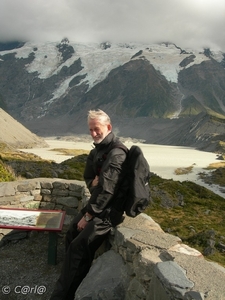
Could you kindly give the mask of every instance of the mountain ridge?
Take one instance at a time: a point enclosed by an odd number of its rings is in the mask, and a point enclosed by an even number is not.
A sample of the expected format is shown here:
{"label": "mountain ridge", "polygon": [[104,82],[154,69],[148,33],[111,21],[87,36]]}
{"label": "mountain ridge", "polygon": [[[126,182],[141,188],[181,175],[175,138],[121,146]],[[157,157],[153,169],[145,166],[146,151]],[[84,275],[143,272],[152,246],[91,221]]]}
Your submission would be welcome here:
{"label": "mountain ridge", "polygon": [[[71,135],[87,133],[86,118],[88,110],[100,108],[109,113],[115,125],[116,130],[122,136],[144,139],[149,143],[169,143],[173,145],[198,146],[207,145],[207,133],[209,141],[217,135],[221,137],[225,129],[223,121],[225,117],[225,54],[207,49],[196,51],[188,49],[182,49],[176,45],[167,43],[151,45],[135,44],[112,44],[108,42],[97,44],[74,44],[65,38],[59,43],[22,43],[16,48],[0,52],[0,106],[27,128],[39,136]],[[221,125],[215,126],[215,119],[207,118],[207,115],[213,115]],[[195,122],[199,122],[198,133],[193,130]]]}

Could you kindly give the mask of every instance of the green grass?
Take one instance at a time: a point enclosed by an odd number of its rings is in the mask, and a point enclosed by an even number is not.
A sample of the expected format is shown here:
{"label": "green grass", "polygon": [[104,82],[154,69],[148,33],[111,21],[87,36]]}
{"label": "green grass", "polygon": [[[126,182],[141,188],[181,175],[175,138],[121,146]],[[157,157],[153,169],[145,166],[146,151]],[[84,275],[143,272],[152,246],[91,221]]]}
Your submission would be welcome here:
{"label": "green grass", "polygon": [[0,158],[0,182],[4,182],[17,180],[16,179],[16,178],[14,174],[13,170],[6,166],[1,160]]}
{"label": "green grass", "polygon": [[225,162],[217,162],[219,163],[214,163],[210,164],[207,168],[207,170],[212,170],[210,174],[201,173],[200,176],[204,181],[210,184],[212,183],[215,184],[225,187]]}
{"label": "green grass", "polygon": [[[181,183],[177,181],[162,179],[156,176],[153,176],[150,181],[152,193],[152,205],[144,211],[153,218],[162,228],[166,232],[180,237],[182,241],[192,247],[198,249],[202,254],[207,246],[207,236],[209,231],[212,230],[215,232],[215,244],[216,252],[212,255],[206,257],[214,262],[215,261],[225,266],[225,253],[220,252],[217,246],[224,239],[220,237],[225,237],[225,229],[224,225],[225,217],[225,199],[217,195],[205,188],[194,183],[186,181]],[[166,203],[163,202],[163,198],[159,194],[163,192],[167,199]]]}

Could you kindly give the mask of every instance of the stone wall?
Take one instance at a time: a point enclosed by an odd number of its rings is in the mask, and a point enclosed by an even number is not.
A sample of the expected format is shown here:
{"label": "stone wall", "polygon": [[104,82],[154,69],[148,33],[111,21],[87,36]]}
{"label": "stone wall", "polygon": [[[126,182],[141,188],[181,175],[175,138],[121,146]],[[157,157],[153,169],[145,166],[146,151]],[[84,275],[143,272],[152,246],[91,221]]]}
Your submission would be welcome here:
{"label": "stone wall", "polygon": [[33,179],[11,182],[0,182],[0,206],[3,207],[37,209],[50,209],[48,210],[60,209],[65,210],[67,215],[76,215],[78,211],[87,200],[89,196],[89,192],[85,185],[83,181],[72,180],[54,179],[46,178],[37,178]]}
{"label": "stone wall", "polygon": [[[133,300],[140,299],[153,300],[200,299],[221,300],[225,299],[225,268],[205,260],[201,253],[194,249],[187,246],[177,237],[164,232],[158,224],[150,217],[144,213],[133,219],[126,216],[123,223],[112,232],[109,239],[111,250],[105,252],[97,258],[89,273],[94,272],[96,280],[100,280],[93,287],[93,292],[90,287],[93,282],[93,276],[89,281],[89,276],[84,280],[76,295],[76,299],[87,299],[87,285],[89,289],[89,299],[120,299]],[[88,200],[89,192],[82,181],[41,178],[5,183],[0,183],[0,207],[28,208],[33,209],[39,208],[44,209],[64,209],[68,218],[76,215],[78,211]],[[100,296],[92,297],[97,293],[107,296]],[[116,296],[117,291],[121,297]]]}

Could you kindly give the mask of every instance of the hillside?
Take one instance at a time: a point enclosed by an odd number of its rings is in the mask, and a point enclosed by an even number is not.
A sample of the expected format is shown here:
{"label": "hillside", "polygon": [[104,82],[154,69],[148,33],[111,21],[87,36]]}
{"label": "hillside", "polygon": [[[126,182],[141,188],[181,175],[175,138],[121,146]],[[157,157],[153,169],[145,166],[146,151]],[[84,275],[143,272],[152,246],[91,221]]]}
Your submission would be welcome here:
{"label": "hillside", "polygon": [[26,148],[39,147],[43,147],[47,146],[46,142],[41,138],[34,134],[33,133],[18,122],[2,109],[0,107],[0,143],[3,143],[11,146],[15,148]]}

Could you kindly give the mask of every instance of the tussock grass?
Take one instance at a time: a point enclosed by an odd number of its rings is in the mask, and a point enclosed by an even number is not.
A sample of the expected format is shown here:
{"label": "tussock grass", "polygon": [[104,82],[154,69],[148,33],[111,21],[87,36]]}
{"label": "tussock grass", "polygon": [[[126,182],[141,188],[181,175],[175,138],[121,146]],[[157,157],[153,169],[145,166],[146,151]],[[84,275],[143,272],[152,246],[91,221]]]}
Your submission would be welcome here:
{"label": "tussock grass", "polygon": [[180,167],[176,169],[175,169],[174,173],[177,175],[181,175],[188,174],[192,172],[193,166],[188,166],[190,167]]}
{"label": "tussock grass", "polygon": [[78,149],[71,149],[59,148],[55,148],[50,150],[53,151],[59,152],[63,155],[74,156],[76,156],[84,154],[88,154],[89,152],[88,150]]}
{"label": "tussock grass", "polygon": [[223,162],[213,163],[209,164],[209,166],[205,169],[210,169],[208,170],[213,169],[224,168],[225,166],[225,161]]}

